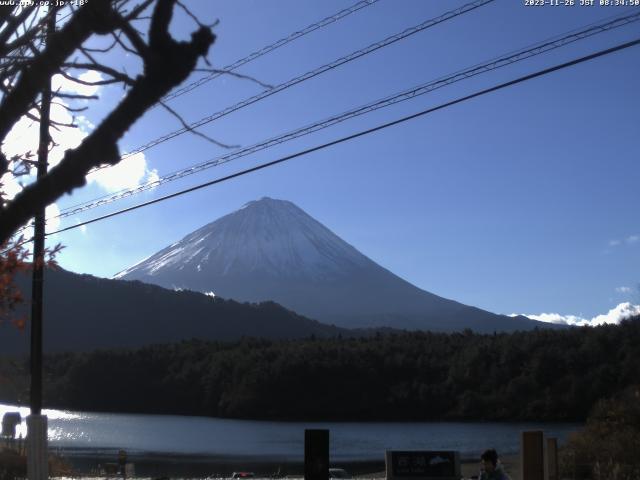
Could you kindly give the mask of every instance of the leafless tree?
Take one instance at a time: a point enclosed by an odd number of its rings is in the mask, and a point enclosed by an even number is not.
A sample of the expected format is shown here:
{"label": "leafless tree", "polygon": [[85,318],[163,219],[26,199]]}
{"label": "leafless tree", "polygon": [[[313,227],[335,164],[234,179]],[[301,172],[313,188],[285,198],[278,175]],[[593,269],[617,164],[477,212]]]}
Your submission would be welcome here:
{"label": "leafless tree", "polygon": [[[66,151],[62,160],[45,175],[29,184],[12,199],[3,199],[0,205],[0,245],[6,244],[14,233],[41,209],[86,183],[85,177],[93,168],[103,165],[114,165],[120,161],[118,141],[141,116],[195,70],[200,59],[205,59],[215,38],[211,26],[204,25],[178,0],[85,0],[84,4],[76,8],[64,7],[66,17],[60,27],[45,38],[46,26],[49,16],[57,14],[54,7],[44,13],[35,6],[0,5],[0,143],[4,143],[13,126],[24,116],[39,120],[40,95],[49,79],[58,74],[73,82],[86,85],[122,84],[126,91],[125,96],[77,148]],[[175,8],[181,8],[190,15],[196,25],[189,41],[178,41],[168,32]],[[0,177],[9,171],[18,176],[32,168],[34,152],[26,152],[17,158],[8,158],[0,152]],[[132,78],[113,59],[117,50],[134,55],[140,62],[140,73]],[[99,101],[94,97],[58,92],[53,92],[53,102],[77,98]],[[96,36],[104,37],[106,47],[91,49],[89,39]],[[87,81],[81,77],[81,72],[98,71],[102,79],[98,81]],[[65,103],[66,109],[74,110]],[[52,125],[61,128],[66,125]]]}

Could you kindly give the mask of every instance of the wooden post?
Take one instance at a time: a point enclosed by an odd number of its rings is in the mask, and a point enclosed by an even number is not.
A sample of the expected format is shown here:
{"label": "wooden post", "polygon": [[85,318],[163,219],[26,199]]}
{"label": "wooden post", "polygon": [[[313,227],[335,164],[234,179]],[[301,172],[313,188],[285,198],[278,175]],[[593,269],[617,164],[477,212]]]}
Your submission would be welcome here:
{"label": "wooden post", "polygon": [[521,480],[544,480],[544,474],[543,431],[524,431],[521,436]]}
{"label": "wooden post", "polygon": [[27,423],[28,433],[26,441],[27,451],[27,474],[29,480],[47,480],[49,476],[48,467],[47,430],[48,423],[46,415],[31,415],[27,416]]}
{"label": "wooden post", "polygon": [[305,480],[328,480],[329,474],[329,430],[325,429],[305,429],[305,435],[304,458],[304,476]]}
{"label": "wooden post", "polygon": [[[48,459],[47,417],[41,414],[42,406],[42,372],[43,338],[42,313],[44,266],[45,240],[45,208],[43,207],[36,215],[34,219],[34,236],[33,259],[31,320],[30,331],[30,414],[27,418],[27,476],[29,480],[45,480],[49,479]],[[38,151],[37,176],[39,180],[47,174],[48,153],[50,141],[49,129],[50,125],[50,111],[52,95],[51,86],[51,77],[46,81],[42,94],[40,109],[39,147]],[[56,13],[55,7],[49,5],[49,17],[46,24],[46,42],[47,48],[55,31]]]}
{"label": "wooden post", "polygon": [[557,438],[547,438],[546,443],[546,471],[548,480],[559,480],[558,450],[557,442]]}

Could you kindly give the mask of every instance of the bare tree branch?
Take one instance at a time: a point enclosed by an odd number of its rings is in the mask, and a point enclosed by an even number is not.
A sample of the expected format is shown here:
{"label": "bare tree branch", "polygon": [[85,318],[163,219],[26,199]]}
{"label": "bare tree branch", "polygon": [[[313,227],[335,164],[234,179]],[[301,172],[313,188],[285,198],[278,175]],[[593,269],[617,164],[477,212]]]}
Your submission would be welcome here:
{"label": "bare tree branch", "polygon": [[14,11],[17,6],[17,5],[6,4],[2,4],[1,6],[0,4],[0,25],[2,25],[6,23],[11,17],[12,16]]}
{"label": "bare tree branch", "polygon": [[[148,47],[137,31],[127,22],[123,19],[121,19],[120,27],[125,35],[131,43],[135,50],[131,50],[127,48],[130,52],[135,53],[143,58],[146,58],[148,51]],[[124,44],[118,39],[119,43],[124,47]]]}
{"label": "bare tree branch", "polygon": [[52,101],[51,103],[62,107],[68,111],[71,112],[75,113],[82,112],[88,110],[88,106],[80,107],[71,107],[68,105],[62,102],[58,102]]}
{"label": "bare tree branch", "polygon": [[177,0],[177,3],[186,14],[193,19],[195,23],[200,27],[205,27],[211,29],[215,27],[219,22],[218,20],[214,21],[213,23],[208,25],[206,24],[201,23],[199,19],[192,13],[190,9],[183,4],[180,0]]}
{"label": "bare tree branch", "polygon": [[205,27],[193,13],[179,0],[177,0],[177,4],[199,27]]}
{"label": "bare tree branch", "polygon": [[[144,45],[143,73],[137,77],[124,98],[93,132],[86,137],[78,147],[67,151],[61,162],[35,183],[28,185],[10,202],[0,209],[0,243],[6,240],[41,208],[86,183],[86,176],[92,168],[106,164],[116,164],[121,160],[117,142],[139,118],[173,88],[185,80],[196,67],[198,60],[206,55],[215,38],[210,29],[203,27],[193,32],[189,42],[180,42],[173,39],[168,31],[176,0],[156,0],[148,33],[149,43]],[[32,103],[43,82],[38,80],[41,76],[50,77],[93,32],[100,34],[111,34],[114,29],[124,29],[122,16],[111,8],[111,3],[106,0],[92,0],[78,10],[61,31],[55,33],[54,39],[23,73],[14,89],[5,97],[0,105],[0,139],[4,137],[13,124],[25,112],[24,108]],[[70,98],[69,95],[58,92],[55,96]]]}
{"label": "bare tree branch", "polygon": [[[133,85],[136,81],[127,75],[112,68],[98,63],[87,63],[74,62],[70,63],[66,63],[62,66],[68,68],[91,70],[101,72],[113,77],[117,82],[122,82],[128,85]],[[103,85],[108,83],[101,83],[101,81],[93,82],[82,81],[78,79],[72,78],[72,80],[82,84],[95,86],[96,85]],[[113,82],[107,82],[109,83],[115,83]]]}
{"label": "bare tree branch", "polygon": [[99,65],[99,62],[92,56],[90,52],[86,49],[80,45],[79,50],[83,55],[85,58],[89,60],[89,62],[95,65]]}
{"label": "bare tree branch", "polygon": [[2,55],[11,49],[7,47],[6,43],[16,32],[21,24],[23,24],[35,9],[35,5],[31,5],[24,8],[22,12],[18,16],[14,17],[10,15],[5,19],[6,27],[0,34],[0,55]]}
{"label": "bare tree branch", "polygon": [[269,89],[274,89],[273,85],[263,82],[258,79],[254,77],[229,70],[209,68],[198,68],[193,70],[196,72],[203,72],[228,75],[235,77],[239,79],[248,80],[257,84],[264,88]]}
{"label": "bare tree branch", "polygon": [[125,75],[118,75],[118,77],[123,77],[123,79],[119,78],[115,78],[96,81],[89,81],[80,79],[73,76],[69,74],[64,70],[60,70],[58,73],[70,81],[81,85],[92,86],[101,86],[115,83],[119,83],[123,82],[132,85],[136,82],[132,79],[131,79]]}
{"label": "bare tree branch", "polygon": [[177,118],[184,128],[191,133],[202,138],[215,145],[226,149],[230,149],[239,148],[241,145],[231,145],[225,144],[210,137],[203,133],[196,130],[187,123],[182,117],[182,116],[164,102],[159,100],[160,105],[163,107],[176,118]]}
{"label": "bare tree branch", "polygon": [[128,46],[120,39],[120,35],[112,32],[111,34],[114,39],[115,42],[124,50],[137,56],[142,57],[142,55],[137,51],[133,49]]}
{"label": "bare tree branch", "polygon": [[145,10],[152,4],[154,0],[145,0],[145,1],[132,10],[132,12],[128,14],[124,17],[124,20],[131,21],[135,19],[146,18],[152,18],[150,17],[140,17],[140,14]]}
{"label": "bare tree branch", "polygon": [[90,100],[97,100],[99,97],[96,95],[90,95],[74,94],[59,92],[54,92],[52,97],[63,98],[73,99]]}
{"label": "bare tree branch", "polygon": [[60,31],[54,33],[49,43],[43,52],[37,54],[30,65],[24,69],[15,87],[10,93],[3,98],[0,104],[0,140],[3,140],[13,125],[23,114],[27,106],[32,103],[47,81],[59,68],[66,58],[93,33],[109,33],[113,27],[110,0],[93,0],[83,6]]}
{"label": "bare tree branch", "polygon": [[31,43],[40,37],[42,28],[47,22],[49,17],[55,13],[52,11],[42,18],[36,23],[37,15],[33,15],[32,24],[24,27],[25,32],[14,41],[5,45],[4,49],[0,53],[2,56],[2,52],[6,53],[20,48],[25,45],[33,44]]}
{"label": "bare tree branch", "polygon": [[117,42],[115,39],[109,46],[102,49],[98,48],[82,47],[82,51],[84,52],[101,53],[105,53],[110,51],[116,46]]}

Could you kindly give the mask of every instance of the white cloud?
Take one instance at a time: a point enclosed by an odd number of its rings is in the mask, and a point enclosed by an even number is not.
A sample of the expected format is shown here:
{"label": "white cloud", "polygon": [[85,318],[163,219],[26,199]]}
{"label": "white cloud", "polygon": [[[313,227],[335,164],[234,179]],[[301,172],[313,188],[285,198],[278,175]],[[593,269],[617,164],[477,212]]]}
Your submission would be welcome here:
{"label": "white cloud", "polygon": [[145,154],[141,152],[123,160],[114,166],[96,171],[88,175],[88,182],[94,182],[109,192],[113,192],[125,189],[134,188],[140,184],[145,182],[157,180],[159,178],[157,170],[148,170]]}
{"label": "white cloud", "polygon": [[[2,149],[7,157],[23,154],[29,150],[35,155],[37,151],[39,139],[39,131],[38,124],[24,115],[13,127],[5,139]],[[51,128],[51,133],[55,143],[60,145],[51,152],[50,162],[57,163],[66,149],[77,147],[93,126],[85,117],[81,117],[80,123],[89,128],[69,128],[63,127]],[[93,94],[99,90],[98,86],[87,86],[74,83],[59,75],[55,75],[52,81],[54,90],[60,89],[68,93]],[[73,122],[73,117],[61,103],[65,103],[63,99],[59,99],[51,105],[51,119],[62,124],[69,124]],[[81,80],[96,81],[102,79],[101,75],[97,72],[88,71],[80,75]],[[31,115],[38,117],[37,110],[31,110]]]}
{"label": "white cloud", "polygon": [[7,173],[0,178],[1,188],[5,199],[10,200],[14,198],[22,189],[23,187],[13,175],[9,173]]}
{"label": "white cloud", "polygon": [[[35,160],[37,154],[39,135],[37,123],[24,115],[15,123],[10,131],[7,135],[2,145],[2,150],[6,157],[9,159],[15,156],[23,156],[30,152],[32,156],[31,158]],[[36,114],[35,109],[29,113]]]}
{"label": "white cloud", "polygon": [[623,243],[629,245],[637,243],[640,241],[640,235],[638,234],[633,234],[635,235],[630,235],[622,240],[616,239],[611,240],[608,242],[608,246],[611,247],[616,247],[622,245]]}
{"label": "white cloud", "polygon": [[[86,235],[87,231],[87,226],[85,225],[80,225],[79,228],[79,232],[80,230],[81,234]],[[79,225],[81,221],[77,220],[75,222],[76,225]]]}
{"label": "white cloud", "polygon": [[[39,142],[39,123],[24,115],[15,123],[2,144],[2,150],[7,158],[23,157],[30,152],[30,159],[36,161]],[[81,126],[77,128],[60,126],[50,128],[50,134],[56,146],[50,151],[48,159],[48,168],[52,168],[61,161],[66,151],[77,147],[94,127],[84,116],[77,123]],[[3,189],[8,199],[12,199],[23,188],[22,184],[31,183],[35,178],[35,167],[31,167],[28,175],[24,175],[16,180],[10,173],[2,177]],[[90,95],[96,93],[99,87],[76,84],[57,74],[52,80],[54,90],[59,89],[66,92]],[[59,99],[51,105],[51,117],[52,121],[65,125],[74,123],[74,118],[62,104],[65,99]],[[81,74],[80,78],[86,81],[98,81],[102,79],[99,73],[90,71]],[[37,118],[38,114],[35,109],[29,113]]]}
{"label": "white cloud", "polygon": [[591,320],[591,325],[616,324],[625,319],[636,315],[640,315],[640,305],[634,305],[629,302],[624,302],[610,310],[607,314],[603,314],[595,317]]}
{"label": "white cloud", "polygon": [[[58,127],[58,129],[52,128],[50,131],[53,140],[57,146],[50,151],[49,158],[49,169],[60,163],[66,151],[78,147],[88,134],[88,132],[80,128],[64,127]],[[52,104],[51,109],[51,118],[60,123],[69,124],[74,121],[72,116],[62,105],[56,104]]]}
{"label": "white cloud", "polygon": [[[85,85],[74,82],[58,74],[52,77],[52,91],[58,91],[89,96],[96,94],[101,87],[94,85]],[[100,72],[92,71],[86,71],[79,75],[78,78],[83,81],[90,82],[95,82],[103,80],[103,78]]]}
{"label": "white cloud", "polygon": [[76,117],[76,122],[79,126],[80,129],[87,132],[90,132],[96,128],[96,125],[89,120],[89,119],[82,115],[80,115]]}
{"label": "white cloud", "polygon": [[[60,209],[56,203],[54,203],[47,206],[45,210],[45,214],[46,222],[45,230],[48,234],[55,231],[59,229],[61,224],[61,220],[59,217],[60,213]],[[25,239],[31,239],[34,235],[34,230],[32,222],[30,222],[30,226],[25,229],[21,234]],[[56,238],[55,234],[52,238]],[[31,246],[28,247],[30,250]]]}
{"label": "white cloud", "polygon": [[[39,132],[38,123],[24,116],[14,126],[6,137],[2,147],[4,153],[9,159],[15,156],[22,157],[31,152],[30,160],[36,161],[39,139]],[[77,147],[88,134],[77,128],[58,127],[59,129],[51,128],[50,133],[56,145],[50,152],[48,158],[48,168],[51,168],[59,163],[62,159],[66,150]],[[35,181],[36,170],[32,164],[28,173],[17,177],[10,173],[6,173],[0,180],[5,198],[11,200],[27,185]],[[71,123],[74,119],[62,105],[52,104],[51,111],[51,119],[63,123]],[[48,208],[47,215],[51,215],[52,208]],[[10,168],[14,168],[13,163]],[[60,214],[58,209],[56,214]]]}
{"label": "white cloud", "polygon": [[[539,314],[521,314],[531,319],[541,321],[546,323],[563,324],[576,325],[586,320],[581,317],[572,315],[564,315],[557,313],[543,313]],[[512,314],[509,316],[516,316],[520,314]]]}
{"label": "white cloud", "polygon": [[[625,302],[618,305],[605,314],[598,315],[590,319],[572,315],[563,315],[556,313],[544,313],[535,315],[525,314],[523,315],[531,319],[549,323],[570,325],[575,326],[595,326],[607,324],[618,324],[623,320],[632,316],[640,315],[640,305],[634,305],[629,302]],[[509,316],[515,316],[518,314],[513,314]]]}
{"label": "white cloud", "polygon": [[60,228],[61,219],[59,218],[60,210],[57,204],[54,203],[47,206],[45,211],[46,225],[46,232],[49,233],[56,231]]}
{"label": "white cloud", "polygon": [[[109,193],[124,189],[135,188],[141,183],[159,180],[158,170],[148,170],[144,153],[138,153],[112,167],[100,170],[88,176],[88,182],[94,182]],[[52,137],[57,146],[49,153],[49,168],[59,164],[67,150],[76,148],[95,127],[87,118],[83,117],[74,118],[61,104],[53,103],[51,109],[51,118],[55,121],[64,124],[78,123],[79,128],[62,127],[50,129]],[[29,151],[36,155],[39,139],[38,123],[24,116],[16,123],[11,131],[7,136],[3,145],[3,150],[6,156],[10,158],[16,155],[23,155]],[[54,90],[91,95],[96,93],[100,87],[80,85],[70,81],[60,75],[55,75],[52,81]],[[8,174],[3,180],[5,192],[8,198],[13,198],[23,187]],[[89,71],[80,75],[80,79],[87,81],[98,81],[103,79],[98,72]],[[30,175],[21,177],[21,182],[30,183],[35,179],[35,169],[31,169]]]}
{"label": "white cloud", "polygon": [[616,287],[615,290],[616,292],[625,294],[627,293],[631,293],[632,289],[629,287],[623,286],[621,287]]}
{"label": "white cloud", "polygon": [[[61,124],[78,124],[78,128],[60,126],[49,131],[56,146],[49,153],[49,169],[60,163],[67,150],[76,148],[95,127],[89,119],[81,115],[76,118],[60,103],[69,104],[63,99],[57,99],[51,106],[51,119]],[[159,176],[157,170],[148,170],[144,154],[138,154],[115,167],[103,170],[88,178],[109,192],[137,186],[141,182],[158,180]],[[39,123],[25,116],[15,123],[1,147],[7,158],[22,157],[31,152],[30,160],[36,160],[39,141]],[[5,174],[0,180],[5,198],[12,199],[28,184],[35,180],[36,169],[32,167],[28,173],[17,178],[10,174]],[[73,82],[60,75],[52,77],[52,90],[85,95],[95,95],[101,87],[93,85],[84,85]],[[51,232],[60,229],[60,218],[53,218],[60,214],[60,210],[56,203],[46,207],[47,226],[46,231]],[[89,71],[80,74],[79,78],[84,81],[95,82],[104,79],[99,72]],[[33,228],[31,227],[22,233],[27,239],[33,235]],[[80,230],[82,234],[86,234],[87,230],[86,226],[82,226]],[[33,110],[31,114],[38,117],[37,112]]]}
{"label": "white cloud", "polygon": [[160,180],[160,177],[157,170],[155,169],[148,171],[148,175],[146,181],[147,182],[156,182]]}

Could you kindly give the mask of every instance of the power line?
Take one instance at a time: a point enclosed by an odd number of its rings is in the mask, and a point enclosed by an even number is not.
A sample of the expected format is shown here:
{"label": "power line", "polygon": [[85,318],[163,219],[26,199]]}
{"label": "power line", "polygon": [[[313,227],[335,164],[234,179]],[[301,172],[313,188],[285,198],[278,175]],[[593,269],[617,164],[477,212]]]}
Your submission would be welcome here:
{"label": "power line", "polygon": [[[266,90],[255,96],[249,98],[190,125],[190,128],[196,128],[251,104],[303,81],[311,78],[343,64],[353,60],[435,25],[455,17],[491,2],[495,0],[477,0],[472,2],[421,23],[404,31],[368,46],[323,66],[292,79],[271,89]],[[121,161],[156,145],[171,139],[189,130],[184,128],[168,134],[122,155]],[[90,174],[113,166],[111,164],[93,169]],[[120,198],[132,195],[124,190]],[[66,209],[74,209],[83,203]],[[100,201],[98,206],[105,203]],[[139,193],[137,188],[134,193]]]}
{"label": "power line", "polygon": [[288,36],[282,38],[271,44],[264,47],[233,63],[222,68],[221,72],[214,72],[176,90],[165,96],[163,100],[167,101],[171,100],[191,91],[223,74],[234,70],[287,44],[314,31],[324,27],[364,8],[370,6],[380,0],[361,0],[353,5],[306,27],[301,30],[292,33]]}
{"label": "power line", "polygon": [[176,180],[266,149],[329,127],[350,119],[405,101],[410,100],[456,82],[512,64],[550,51],[597,34],[640,20],[640,11],[608,22],[589,26],[581,30],[573,30],[571,34],[556,36],[533,45],[467,68],[432,81],[325,119],[219,157],[214,158],[187,168],[173,172],[158,179],[138,186],[102,196],[90,201],[67,208],[54,218],[63,218],[105,205]]}
{"label": "power line", "polygon": [[[456,9],[447,12],[437,17],[430,19],[415,26],[408,28],[401,32],[369,45],[340,58],[264,91],[190,124],[186,127],[169,133],[155,139],[123,155],[122,159],[128,158],[174,138],[189,131],[209,123],[289,88],[300,83],[315,77],[394,43],[417,33],[490,3],[495,0],[475,0]],[[111,166],[107,165],[93,169],[97,171]]]}
{"label": "power line", "polygon": [[638,39],[628,42],[548,68],[518,78],[474,93],[387,123],[310,148],[295,153],[227,176],[204,183],[146,202],[142,203],[71,226],[46,234],[48,235],[60,233],[125,213],[179,196],[269,167],[339,144],[403,123],[408,121],[463,102],[481,96],[563,69],[601,57],[640,44],[640,37]]}

